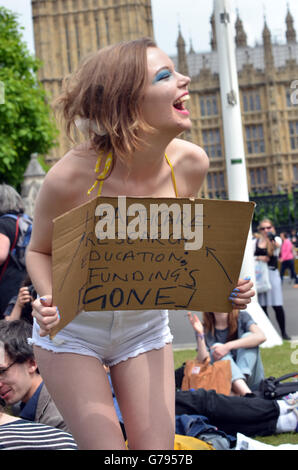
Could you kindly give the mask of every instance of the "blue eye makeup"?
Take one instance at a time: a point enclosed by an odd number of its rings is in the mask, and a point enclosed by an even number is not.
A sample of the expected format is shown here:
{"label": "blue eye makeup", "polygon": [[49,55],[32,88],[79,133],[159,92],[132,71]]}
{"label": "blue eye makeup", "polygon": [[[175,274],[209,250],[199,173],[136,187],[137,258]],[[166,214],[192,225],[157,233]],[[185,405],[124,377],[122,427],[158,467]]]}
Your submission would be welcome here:
{"label": "blue eye makeup", "polygon": [[159,71],[156,75],[153,81],[153,85],[154,84],[162,80],[171,78],[173,74],[172,73],[170,70],[166,69]]}

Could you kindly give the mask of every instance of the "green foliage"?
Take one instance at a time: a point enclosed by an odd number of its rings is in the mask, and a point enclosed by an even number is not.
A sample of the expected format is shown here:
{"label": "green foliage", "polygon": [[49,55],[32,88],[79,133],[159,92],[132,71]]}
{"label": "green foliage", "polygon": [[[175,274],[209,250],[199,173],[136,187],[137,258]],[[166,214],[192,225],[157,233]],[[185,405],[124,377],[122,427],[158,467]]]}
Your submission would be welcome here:
{"label": "green foliage", "polygon": [[256,205],[253,218],[253,224],[254,228],[258,226],[259,222],[264,218],[269,218],[273,223],[276,228],[286,226],[294,226],[297,219],[298,201],[297,194],[295,191],[294,193],[273,195],[250,195],[250,200],[256,202]]}
{"label": "green foliage", "polygon": [[16,15],[5,8],[0,7],[0,80],[4,85],[5,96],[4,104],[0,104],[0,181],[18,187],[22,181],[24,172],[27,167],[31,153],[46,154],[55,143],[57,132],[45,92],[38,80],[36,74],[42,63],[30,54],[22,38]]}

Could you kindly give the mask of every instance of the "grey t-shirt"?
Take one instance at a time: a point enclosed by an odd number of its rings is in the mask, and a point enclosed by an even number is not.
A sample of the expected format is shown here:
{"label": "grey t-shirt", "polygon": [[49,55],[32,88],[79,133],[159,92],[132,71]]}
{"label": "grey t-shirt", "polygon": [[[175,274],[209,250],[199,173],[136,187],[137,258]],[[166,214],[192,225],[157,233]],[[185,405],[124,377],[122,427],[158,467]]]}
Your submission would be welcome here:
{"label": "grey t-shirt", "polygon": [[[222,330],[218,329],[215,329],[214,336],[210,330],[205,336],[205,340],[208,351],[216,343],[220,343],[225,344],[228,340],[228,328]],[[236,339],[240,338],[243,334],[250,331],[249,328],[252,324],[257,324],[255,322],[247,311],[240,311],[238,318],[238,329]],[[234,357],[236,355],[236,351],[230,351]]]}

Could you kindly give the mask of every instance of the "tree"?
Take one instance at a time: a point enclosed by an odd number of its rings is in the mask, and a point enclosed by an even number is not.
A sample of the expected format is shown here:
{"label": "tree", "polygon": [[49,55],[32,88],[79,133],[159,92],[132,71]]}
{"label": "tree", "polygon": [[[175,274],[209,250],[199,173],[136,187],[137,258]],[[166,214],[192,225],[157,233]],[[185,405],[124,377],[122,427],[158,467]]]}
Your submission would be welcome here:
{"label": "tree", "polygon": [[16,14],[0,6],[0,78],[1,86],[4,91],[4,99],[0,100],[0,181],[11,185],[18,189],[23,179],[23,175],[32,153],[44,155],[56,144],[57,131],[45,91],[37,78],[37,71],[41,66],[41,62],[30,54],[27,47],[22,38]]}

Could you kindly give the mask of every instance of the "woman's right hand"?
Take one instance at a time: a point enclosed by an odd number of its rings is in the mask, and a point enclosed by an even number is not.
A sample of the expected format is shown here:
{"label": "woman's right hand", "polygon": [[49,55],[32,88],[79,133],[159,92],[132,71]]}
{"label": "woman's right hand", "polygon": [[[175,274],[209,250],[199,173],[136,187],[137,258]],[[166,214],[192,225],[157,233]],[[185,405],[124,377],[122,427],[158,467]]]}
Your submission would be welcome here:
{"label": "woman's right hand", "polygon": [[32,305],[33,309],[32,314],[35,319],[40,327],[40,331],[39,333],[41,337],[46,336],[50,333],[51,329],[58,325],[60,318],[58,307],[52,305],[52,295],[46,295],[42,297],[35,300]]}
{"label": "woman's right hand", "polygon": [[190,322],[195,331],[200,335],[204,334],[204,328],[201,322],[196,314],[192,314],[192,312],[188,312],[187,314]]}
{"label": "woman's right hand", "polygon": [[21,309],[22,308],[23,308],[26,303],[31,302],[32,299],[30,294],[29,291],[28,287],[20,287],[17,299],[17,302]]}

